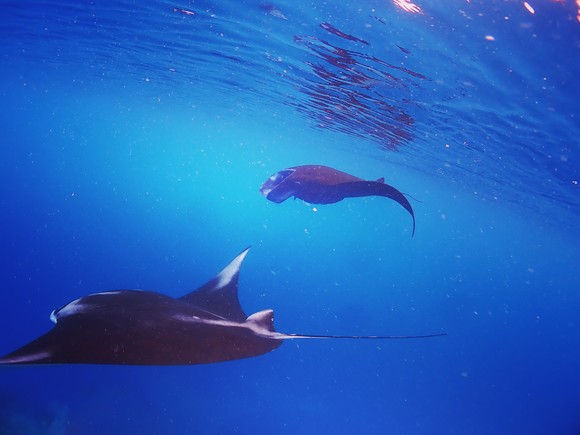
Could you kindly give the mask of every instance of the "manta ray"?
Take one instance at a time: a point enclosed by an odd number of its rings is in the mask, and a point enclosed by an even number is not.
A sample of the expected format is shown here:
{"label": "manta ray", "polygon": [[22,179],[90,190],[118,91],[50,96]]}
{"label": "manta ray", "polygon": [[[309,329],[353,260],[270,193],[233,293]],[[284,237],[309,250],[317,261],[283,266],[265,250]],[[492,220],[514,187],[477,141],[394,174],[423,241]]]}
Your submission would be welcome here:
{"label": "manta ray", "polygon": [[291,197],[298,198],[312,204],[330,204],[338,202],[346,198],[372,196],[381,196],[389,198],[397,202],[409,212],[413,220],[412,237],[415,231],[415,218],[413,210],[405,195],[395,188],[385,183],[383,178],[373,181],[365,180],[330,167],[319,165],[304,165],[287,168],[277,172],[268,178],[260,188],[260,192],[269,200],[276,203],[280,203]]}
{"label": "manta ray", "polygon": [[55,324],[52,330],[0,359],[0,364],[102,364],[125,365],[187,365],[213,363],[257,356],[278,348],[285,339],[372,339],[425,338],[446,335],[442,333],[438,334],[410,336],[361,336],[285,334],[274,331],[273,311],[269,309],[247,316],[241,308],[238,298],[238,281],[240,267],[248,252],[248,247],[211,280],[199,288],[179,298],[175,298],[151,291],[137,290],[121,290],[96,293],[75,300],[52,312],[50,318]]}

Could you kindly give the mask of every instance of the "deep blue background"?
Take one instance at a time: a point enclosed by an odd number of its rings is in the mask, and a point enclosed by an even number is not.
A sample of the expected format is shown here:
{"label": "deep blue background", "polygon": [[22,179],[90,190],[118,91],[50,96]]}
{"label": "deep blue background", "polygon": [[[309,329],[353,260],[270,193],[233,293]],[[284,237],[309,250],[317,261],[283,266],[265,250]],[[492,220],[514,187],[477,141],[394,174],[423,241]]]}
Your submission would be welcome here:
{"label": "deep blue background", "polygon": [[[51,310],[87,293],[120,288],[145,288],[179,296],[206,282],[248,244],[253,247],[241,270],[240,300],[247,313],[273,307],[279,331],[321,334],[417,334],[447,331],[447,338],[417,341],[287,342],[272,354],[221,364],[175,368],[78,366],[12,367],[0,369],[0,433],[31,434],[153,433],[264,434],[502,433],[573,434],[580,430],[579,240],[580,96],[578,81],[580,28],[573,2],[537,2],[533,16],[518,2],[430,2],[420,14],[406,13],[391,2],[283,3],[235,2],[155,3],[112,2],[77,6],[56,2],[7,2],[3,7],[1,59],[0,260],[1,352],[6,353],[48,330]],[[267,202],[257,191],[262,182],[279,168],[310,163],[326,164],[368,179],[380,178],[416,198],[417,234],[411,240],[409,215],[396,204],[381,198],[352,199],[330,206],[314,206],[291,200],[280,205]],[[327,30],[326,22],[353,40]]]}

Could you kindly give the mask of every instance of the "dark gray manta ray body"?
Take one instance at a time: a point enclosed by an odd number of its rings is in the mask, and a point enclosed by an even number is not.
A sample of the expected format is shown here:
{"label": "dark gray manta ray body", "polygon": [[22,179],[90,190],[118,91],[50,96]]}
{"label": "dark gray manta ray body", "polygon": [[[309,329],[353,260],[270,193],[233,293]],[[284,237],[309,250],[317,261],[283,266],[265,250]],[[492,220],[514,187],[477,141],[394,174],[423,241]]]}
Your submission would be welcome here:
{"label": "dark gray manta ray body", "polygon": [[213,279],[198,289],[178,299],[154,292],[137,290],[121,290],[92,294],[74,301],[54,311],[49,318],[56,324],[51,331],[0,359],[0,364],[38,364],[61,363],[135,365],[183,365],[212,363],[257,356],[275,350],[285,339],[330,338],[358,338],[375,339],[398,338],[424,338],[445,335],[439,334],[420,336],[321,336],[277,333],[274,329],[272,310],[260,311],[248,317],[240,306],[238,298],[238,280],[240,268],[249,248],[241,253]]}
{"label": "dark gray manta ray body", "polygon": [[385,183],[383,178],[373,181],[365,180],[329,167],[320,165],[304,165],[289,168],[279,171],[272,175],[260,188],[261,193],[269,200],[276,203],[280,203],[293,196],[312,204],[329,204],[338,202],[346,198],[370,196],[381,196],[389,198],[397,202],[409,212],[413,220],[412,237],[415,231],[415,218],[413,210],[403,193]]}

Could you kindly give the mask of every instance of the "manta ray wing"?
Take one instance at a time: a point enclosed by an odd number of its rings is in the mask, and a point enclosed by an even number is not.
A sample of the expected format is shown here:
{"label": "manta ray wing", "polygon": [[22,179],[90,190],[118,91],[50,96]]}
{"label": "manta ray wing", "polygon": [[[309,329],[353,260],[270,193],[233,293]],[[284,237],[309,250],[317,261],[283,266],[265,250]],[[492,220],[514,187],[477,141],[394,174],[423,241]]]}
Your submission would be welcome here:
{"label": "manta ray wing", "polygon": [[415,217],[411,205],[405,196],[398,190],[383,181],[354,181],[356,182],[343,183],[335,187],[346,197],[380,196],[392,199],[408,211],[412,218],[412,236],[414,236],[415,230]]}
{"label": "manta ray wing", "polygon": [[196,306],[225,319],[241,322],[245,321],[247,316],[241,307],[238,296],[238,284],[240,267],[250,248],[248,247],[243,251],[233,260],[217,275],[211,280],[199,288],[181,297],[180,300]]}

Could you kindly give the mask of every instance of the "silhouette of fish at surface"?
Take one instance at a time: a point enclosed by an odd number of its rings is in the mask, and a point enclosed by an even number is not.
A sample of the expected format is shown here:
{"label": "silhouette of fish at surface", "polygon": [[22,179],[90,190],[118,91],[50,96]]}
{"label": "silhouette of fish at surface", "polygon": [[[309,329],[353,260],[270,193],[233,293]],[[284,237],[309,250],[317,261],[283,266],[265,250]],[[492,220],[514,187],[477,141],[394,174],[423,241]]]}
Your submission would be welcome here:
{"label": "silhouette of fish at surface", "polygon": [[415,231],[415,218],[413,210],[403,193],[384,182],[384,177],[374,181],[368,181],[326,166],[318,165],[305,165],[292,167],[276,172],[261,186],[260,191],[269,201],[280,203],[293,196],[312,204],[329,204],[338,202],[346,198],[370,196],[381,196],[389,198],[395,201],[405,208],[411,215],[413,222],[412,237]]}
{"label": "silhouette of fish at surface", "polygon": [[54,311],[49,318],[56,324],[52,330],[0,359],[0,364],[39,364],[62,363],[134,365],[183,365],[212,363],[257,356],[275,350],[287,339],[330,338],[353,338],[376,339],[399,338],[426,338],[446,334],[436,334],[420,336],[322,336],[278,333],[273,328],[273,310],[263,310],[248,317],[240,306],[237,293],[239,270],[249,248],[241,253],[213,279],[198,289],[178,299],[154,292],[137,290],[121,290],[93,294],[76,300]]}

